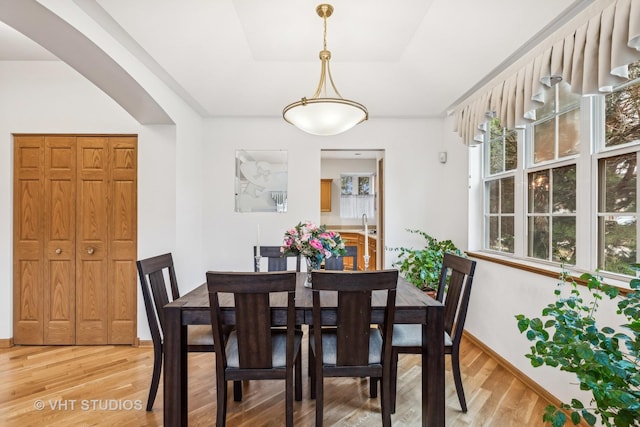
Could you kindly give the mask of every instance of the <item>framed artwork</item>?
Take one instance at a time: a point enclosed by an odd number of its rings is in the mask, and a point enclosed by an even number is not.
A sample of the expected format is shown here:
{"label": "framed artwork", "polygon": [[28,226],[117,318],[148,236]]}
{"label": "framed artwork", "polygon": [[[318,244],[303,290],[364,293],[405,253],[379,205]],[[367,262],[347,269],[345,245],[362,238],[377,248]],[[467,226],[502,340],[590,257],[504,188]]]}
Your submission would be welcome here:
{"label": "framed artwork", "polygon": [[287,197],[288,165],[287,150],[237,150],[235,158],[236,162],[235,183],[235,212],[286,212],[288,205]]}

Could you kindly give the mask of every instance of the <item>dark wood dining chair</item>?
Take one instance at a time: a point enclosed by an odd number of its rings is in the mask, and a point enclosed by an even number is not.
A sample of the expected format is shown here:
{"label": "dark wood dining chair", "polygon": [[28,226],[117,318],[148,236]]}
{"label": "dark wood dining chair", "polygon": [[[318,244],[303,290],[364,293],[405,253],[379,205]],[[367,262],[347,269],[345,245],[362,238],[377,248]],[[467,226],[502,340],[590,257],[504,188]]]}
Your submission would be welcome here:
{"label": "dark wood dining chair", "polygon": [[[459,355],[460,343],[462,338],[470,297],[476,262],[447,252],[444,256],[436,298],[440,301],[444,300],[444,322],[445,332],[444,336],[445,354],[451,355],[453,376],[458,398],[463,412],[467,412],[467,408],[460,371]],[[422,326],[418,324],[413,325],[403,324],[396,324],[393,329],[392,369],[391,393],[393,397],[392,409],[395,413],[395,400],[397,385],[398,353],[422,354]]]}
{"label": "dark wood dining chair", "polygon": [[[391,390],[390,386],[391,374],[391,350],[398,270],[380,270],[371,272],[333,271],[322,271],[314,272],[312,292],[313,296],[313,332],[310,338],[311,344],[311,397],[316,399],[316,427],[323,426],[323,412],[324,378],[329,377],[360,377],[381,378],[381,393],[382,425],[386,427],[391,425]],[[372,326],[372,291],[387,291],[383,322],[379,328]],[[321,316],[322,301],[326,298],[337,299],[337,310],[329,315]]]}
{"label": "dark wood dining chair", "polygon": [[344,257],[350,257],[353,261],[353,270],[356,271],[358,270],[358,246],[345,246],[346,254],[338,256],[333,256],[325,259],[325,270],[336,270],[341,271],[345,269]]}
{"label": "dark wood dining chair", "polygon": [[[260,256],[267,259],[267,271],[286,271],[290,270],[288,266],[288,260],[295,257],[296,265],[295,271],[299,272],[301,268],[301,259],[300,255],[292,254],[288,254],[284,255],[281,253],[280,246],[260,246]],[[257,251],[259,247],[255,246],[253,247],[254,261],[254,272],[259,272],[258,266],[255,262],[255,258],[258,254]]]}
{"label": "dark wood dining chair", "polygon": [[[175,270],[171,252],[137,261],[137,265],[148,322],[152,338],[154,353],[154,360],[152,377],[146,410],[151,412],[156,396],[161,372],[163,356],[163,332],[164,328],[163,307],[180,296]],[[214,342],[210,327],[206,325],[190,325],[188,329],[188,352],[214,352]],[[236,383],[233,388],[240,390],[241,383]],[[170,289],[171,297],[166,287]],[[169,280],[168,287],[165,279]]]}
{"label": "dark wood dining chair", "polygon": [[[294,378],[295,380],[295,400],[301,400],[301,348],[302,332],[295,328],[295,304],[296,272],[260,272],[246,273],[210,271],[206,273],[209,296],[214,342],[216,346],[216,383],[217,405],[216,426],[223,427],[226,423],[227,399],[227,381],[268,380],[278,379],[285,380],[286,426],[293,426]],[[287,310],[286,319],[286,328],[274,328],[270,305],[270,296],[278,293],[285,293]],[[219,293],[233,293],[235,327],[226,340],[224,336],[225,320],[224,313],[220,310]]]}

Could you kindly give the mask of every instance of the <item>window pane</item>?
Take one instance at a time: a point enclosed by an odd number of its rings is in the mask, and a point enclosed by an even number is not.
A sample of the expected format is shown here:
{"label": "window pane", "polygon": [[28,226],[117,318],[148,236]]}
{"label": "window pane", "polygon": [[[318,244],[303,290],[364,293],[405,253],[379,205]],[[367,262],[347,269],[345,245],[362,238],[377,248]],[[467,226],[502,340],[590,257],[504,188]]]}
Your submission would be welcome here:
{"label": "window pane", "polygon": [[560,262],[564,262],[570,264],[575,264],[575,257],[576,223],[575,217],[555,217],[553,220],[553,233],[552,244],[554,249],[553,254],[553,261]]}
{"label": "window pane", "polygon": [[624,89],[605,96],[606,113],[605,136],[605,147],[614,146],[630,142],[640,140],[640,84],[635,84]]}
{"label": "window pane", "polygon": [[559,116],[558,117],[558,153],[559,157],[562,157],[579,153],[579,142],[580,134],[579,130],[580,114],[580,109],[575,109]]}
{"label": "window pane", "polygon": [[528,255],[535,258],[547,260],[549,259],[549,218],[545,216],[543,217],[529,217],[529,238],[528,247],[529,245]]}
{"label": "window pane", "polygon": [[574,165],[553,169],[553,213],[571,213],[576,212],[576,166]]}
{"label": "window pane", "polygon": [[488,213],[499,213],[500,198],[499,185],[499,180],[495,180],[487,182],[488,200]]}
{"label": "window pane", "polygon": [[489,172],[491,174],[502,172],[504,168],[503,163],[504,156],[503,143],[502,138],[498,139],[490,142],[490,152],[489,161],[490,165]]}
{"label": "window pane", "polygon": [[602,240],[601,244],[604,250],[600,250],[599,268],[611,272],[620,273],[634,276],[635,272],[628,266],[636,262],[636,225],[637,221],[635,216],[609,216],[605,218],[600,217],[599,226],[599,234]]}
{"label": "window pane", "polygon": [[370,177],[366,176],[360,176],[362,177],[358,177],[358,194],[361,195],[366,195],[370,194]]}
{"label": "window pane", "polygon": [[500,239],[501,251],[513,253],[514,251],[514,217],[509,217],[503,216],[501,222],[501,235]]}
{"label": "window pane", "polygon": [[636,186],[637,186],[637,153],[630,153],[624,155],[604,159],[600,161],[600,167],[602,195],[600,206],[600,210],[608,213],[619,212],[635,212],[637,204]]}
{"label": "window pane", "polygon": [[503,132],[503,127],[500,122],[499,118],[495,118],[491,119],[489,124],[490,126],[490,139],[493,140],[502,136]]}
{"label": "window pane", "polygon": [[352,176],[341,176],[341,194],[352,194],[353,192],[353,185]]}
{"label": "window pane", "polygon": [[514,199],[515,183],[514,177],[508,177],[501,180],[501,213],[514,213]]}
{"label": "window pane", "polygon": [[529,206],[528,208],[530,213],[545,213],[549,212],[549,170],[545,170],[529,174]]}
{"label": "window pane", "polygon": [[538,124],[534,126],[534,138],[533,142],[534,152],[534,163],[538,163],[544,161],[555,159],[555,154],[554,150],[555,144],[555,120],[553,119]]}
{"label": "window pane", "polygon": [[506,136],[505,147],[505,170],[512,170],[516,169],[517,165],[517,132],[513,131],[509,131]]}
{"label": "window pane", "polygon": [[500,250],[499,239],[499,217],[495,216],[488,217],[488,234],[487,232],[488,237],[487,248],[494,250]]}

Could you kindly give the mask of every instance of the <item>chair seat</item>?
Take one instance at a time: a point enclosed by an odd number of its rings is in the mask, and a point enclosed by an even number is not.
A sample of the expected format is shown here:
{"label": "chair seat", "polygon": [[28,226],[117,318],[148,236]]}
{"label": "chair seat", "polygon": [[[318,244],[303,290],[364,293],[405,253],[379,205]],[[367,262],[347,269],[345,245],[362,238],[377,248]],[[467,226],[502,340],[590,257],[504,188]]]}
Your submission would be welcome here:
{"label": "chair seat", "polygon": [[187,344],[193,346],[213,346],[214,344],[212,330],[211,326],[207,325],[190,325],[188,327]]}
{"label": "chair seat", "polygon": [[[393,347],[422,347],[422,325],[418,324],[396,324],[394,327],[392,342]],[[444,332],[444,346],[448,347],[452,346],[452,341],[450,335],[446,332]]]}
{"label": "chair seat", "polygon": [[[273,368],[286,368],[286,330],[282,329],[274,329],[272,332],[272,362]],[[232,368],[240,368],[239,359],[237,335],[235,330],[230,333],[230,334],[225,347],[227,359],[227,367]],[[297,354],[301,345],[302,335],[302,331],[295,330],[294,349],[294,354]]]}
{"label": "chair seat", "polygon": [[[322,336],[323,364],[329,366],[336,365],[337,357],[337,333],[335,332],[335,328],[323,329]],[[376,328],[370,328],[369,347],[369,364],[376,364],[381,363],[381,357],[383,341],[380,331]],[[310,344],[313,352],[315,353],[315,344],[313,340],[310,340]]]}

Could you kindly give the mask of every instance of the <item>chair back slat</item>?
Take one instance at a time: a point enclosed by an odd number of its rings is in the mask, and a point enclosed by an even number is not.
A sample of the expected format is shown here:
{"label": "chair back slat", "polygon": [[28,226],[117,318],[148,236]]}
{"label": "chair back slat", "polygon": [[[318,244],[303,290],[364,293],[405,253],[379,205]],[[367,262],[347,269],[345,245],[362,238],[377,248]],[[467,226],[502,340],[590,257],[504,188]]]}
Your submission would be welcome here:
{"label": "chair back slat", "polygon": [[271,321],[269,297],[269,293],[240,293],[236,292],[234,295],[235,305],[235,317],[238,340],[239,363],[241,368],[272,368],[272,343],[270,330],[271,326]]}
{"label": "chair back slat", "polygon": [[371,324],[371,291],[357,291],[353,292],[343,291],[338,293],[337,332],[337,364],[345,366],[368,365],[369,349],[369,340]]}

